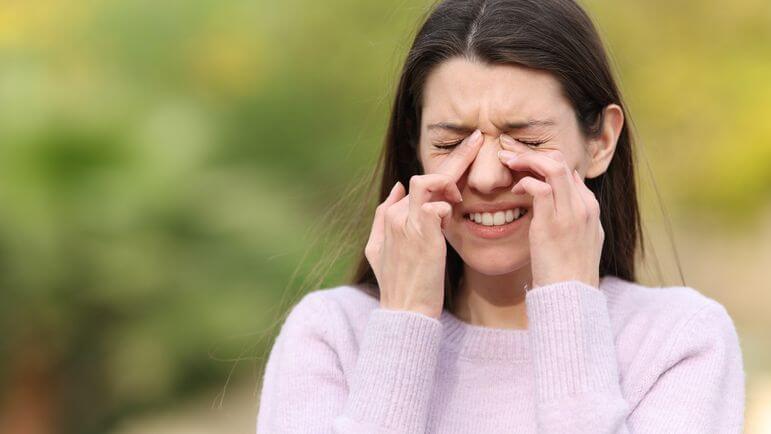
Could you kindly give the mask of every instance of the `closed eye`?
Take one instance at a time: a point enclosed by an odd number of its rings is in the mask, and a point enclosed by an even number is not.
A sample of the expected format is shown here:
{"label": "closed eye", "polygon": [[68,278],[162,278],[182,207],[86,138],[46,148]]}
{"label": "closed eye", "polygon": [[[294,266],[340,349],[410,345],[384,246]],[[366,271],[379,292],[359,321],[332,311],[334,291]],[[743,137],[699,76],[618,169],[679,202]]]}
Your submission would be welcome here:
{"label": "closed eye", "polygon": [[[459,145],[464,139],[460,139],[452,142],[443,143],[439,144],[435,144],[433,145],[435,148],[444,150],[447,149],[451,149]],[[530,141],[518,139],[514,139],[521,143],[528,146],[539,146],[547,141]]]}
{"label": "closed eye", "polygon": [[463,139],[461,139],[451,142],[450,142],[439,144],[434,144],[434,147],[438,149],[451,149],[457,146],[461,143],[462,143]]}
{"label": "closed eye", "polygon": [[528,146],[538,146],[546,142],[545,140],[539,141],[529,141],[518,139],[514,139]]}

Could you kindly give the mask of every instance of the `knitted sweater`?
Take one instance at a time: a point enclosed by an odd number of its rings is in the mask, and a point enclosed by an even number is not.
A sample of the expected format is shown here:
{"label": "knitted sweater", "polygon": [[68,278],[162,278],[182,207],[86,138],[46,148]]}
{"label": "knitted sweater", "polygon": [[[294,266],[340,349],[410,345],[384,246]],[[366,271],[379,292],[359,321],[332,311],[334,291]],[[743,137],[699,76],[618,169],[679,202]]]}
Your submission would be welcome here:
{"label": "knitted sweater", "polygon": [[265,370],[257,421],[257,433],[719,433],[740,433],[744,423],[745,377],[741,349],[734,323],[723,305],[690,287],[648,287],[612,276],[604,276],[598,288],[573,280],[534,288],[526,294],[527,329],[499,329],[467,324],[446,310],[437,319],[415,312],[382,309],[378,300],[351,285],[318,290],[305,295],[291,310],[272,348]]}

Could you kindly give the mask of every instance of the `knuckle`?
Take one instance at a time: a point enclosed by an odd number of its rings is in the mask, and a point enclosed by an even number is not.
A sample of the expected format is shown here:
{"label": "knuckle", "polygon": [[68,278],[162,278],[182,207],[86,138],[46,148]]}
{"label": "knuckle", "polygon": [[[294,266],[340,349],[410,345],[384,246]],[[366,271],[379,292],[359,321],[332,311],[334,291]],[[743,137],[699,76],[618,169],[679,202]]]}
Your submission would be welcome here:
{"label": "knuckle", "polygon": [[386,222],[387,223],[392,225],[396,222],[398,214],[398,210],[394,207],[390,207],[384,210],[384,218]]}
{"label": "knuckle", "polygon": [[563,166],[556,164],[547,164],[544,170],[546,174],[549,178],[557,178],[555,177],[561,176],[565,174],[565,170]]}
{"label": "knuckle", "polygon": [[386,203],[380,203],[375,209],[375,215],[379,215],[384,213],[387,208]]}
{"label": "knuckle", "polygon": [[423,185],[424,180],[423,179],[423,175],[413,175],[410,179],[410,190],[416,189]]}
{"label": "knuckle", "polygon": [[536,185],[536,193],[541,196],[548,196],[551,192],[551,187],[547,184],[543,183]]}
{"label": "knuckle", "polygon": [[589,208],[592,216],[599,216],[601,211],[599,202],[594,197],[589,203]]}
{"label": "knuckle", "polygon": [[433,206],[427,203],[424,203],[420,208],[420,212],[423,217],[430,217],[434,212]]}

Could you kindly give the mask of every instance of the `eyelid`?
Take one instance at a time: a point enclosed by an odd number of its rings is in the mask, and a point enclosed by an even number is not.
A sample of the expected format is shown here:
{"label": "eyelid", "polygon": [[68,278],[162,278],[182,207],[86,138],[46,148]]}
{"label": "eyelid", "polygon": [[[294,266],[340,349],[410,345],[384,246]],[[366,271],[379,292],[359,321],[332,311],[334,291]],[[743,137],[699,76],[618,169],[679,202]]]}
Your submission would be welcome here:
{"label": "eyelid", "polygon": [[515,141],[525,145],[528,146],[539,146],[549,141],[549,139],[547,138],[533,139],[518,139],[511,136],[508,137],[510,137]]}
{"label": "eyelid", "polygon": [[[444,150],[452,149],[462,143],[465,138],[460,139],[436,142],[432,145],[437,149]],[[524,140],[526,139],[513,139],[516,141],[526,146],[531,146],[536,147],[546,143],[549,139]]]}
{"label": "eyelid", "polygon": [[451,149],[461,144],[464,139],[459,139],[457,140],[449,141],[445,141],[434,143],[433,146],[438,149],[443,150]]}

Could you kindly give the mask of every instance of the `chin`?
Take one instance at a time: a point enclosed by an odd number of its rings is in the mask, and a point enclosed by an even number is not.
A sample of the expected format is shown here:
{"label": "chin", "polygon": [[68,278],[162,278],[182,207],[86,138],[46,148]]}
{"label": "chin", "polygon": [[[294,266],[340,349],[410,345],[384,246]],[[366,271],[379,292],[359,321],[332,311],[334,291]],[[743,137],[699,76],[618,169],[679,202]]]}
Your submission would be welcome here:
{"label": "chin", "polygon": [[500,258],[496,260],[492,260],[486,261],[475,258],[471,258],[467,259],[461,255],[465,264],[469,267],[481,274],[491,276],[505,275],[513,272],[527,265],[529,262],[528,260],[520,261],[513,261],[509,259],[504,259]]}
{"label": "chin", "polygon": [[511,273],[524,267],[528,266],[530,262],[529,251],[516,246],[490,246],[485,248],[478,247],[457,249],[453,246],[466,265],[481,274],[492,276],[503,275]]}

